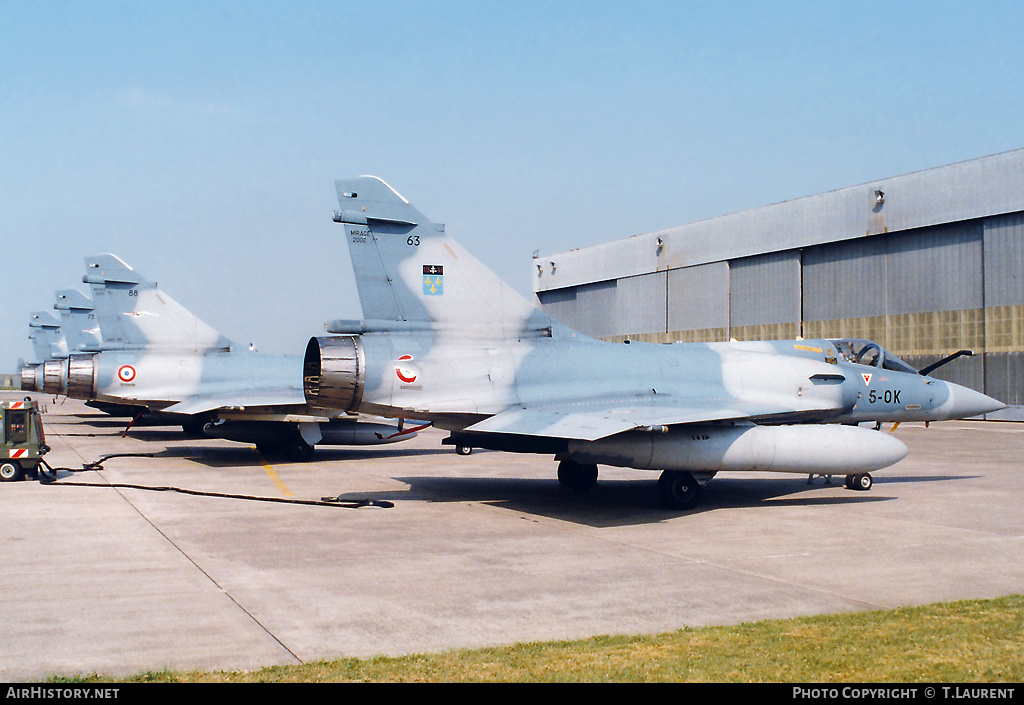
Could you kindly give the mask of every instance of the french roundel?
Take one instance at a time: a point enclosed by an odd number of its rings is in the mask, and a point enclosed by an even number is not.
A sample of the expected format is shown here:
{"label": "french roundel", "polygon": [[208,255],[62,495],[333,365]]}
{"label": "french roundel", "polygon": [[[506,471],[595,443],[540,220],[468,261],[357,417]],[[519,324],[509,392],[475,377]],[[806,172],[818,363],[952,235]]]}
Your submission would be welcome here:
{"label": "french roundel", "polygon": [[118,377],[121,382],[131,382],[135,379],[136,371],[134,367],[130,365],[123,365],[118,369],[117,374]]}
{"label": "french roundel", "polygon": [[[396,374],[400,380],[406,383],[413,383],[417,378],[417,374],[413,371],[407,368],[400,366],[396,366],[395,370]],[[411,355],[404,355],[398,358],[399,362],[409,361],[413,359]]]}

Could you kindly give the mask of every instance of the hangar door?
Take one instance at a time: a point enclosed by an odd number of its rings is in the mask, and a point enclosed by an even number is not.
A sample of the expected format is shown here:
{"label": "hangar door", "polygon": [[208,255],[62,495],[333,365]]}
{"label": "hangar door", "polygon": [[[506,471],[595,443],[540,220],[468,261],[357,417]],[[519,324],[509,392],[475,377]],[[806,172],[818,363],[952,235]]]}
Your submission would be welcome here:
{"label": "hangar door", "polygon": [[801,251],[792,250],[732,260],[729,264],[730,316],[730,336],[742,340],[773,339],[793,339],[800,335],[802,297],[801,295]]}

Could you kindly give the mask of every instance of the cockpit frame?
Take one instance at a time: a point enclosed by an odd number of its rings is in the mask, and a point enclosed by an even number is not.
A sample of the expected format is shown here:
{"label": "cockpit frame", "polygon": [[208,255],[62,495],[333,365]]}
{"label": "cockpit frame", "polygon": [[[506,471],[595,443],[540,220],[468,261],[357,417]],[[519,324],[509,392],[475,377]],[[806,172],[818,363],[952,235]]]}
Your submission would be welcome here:
{"label": "cockpit frame", "polygon": [[915,374],[920,374],[917,370],[877,343],[871,340],[856,338],[847,338],[843,339],[829,339],[830,343],[835,346],[837,353],[845,360],[850,363],[890,370]]}

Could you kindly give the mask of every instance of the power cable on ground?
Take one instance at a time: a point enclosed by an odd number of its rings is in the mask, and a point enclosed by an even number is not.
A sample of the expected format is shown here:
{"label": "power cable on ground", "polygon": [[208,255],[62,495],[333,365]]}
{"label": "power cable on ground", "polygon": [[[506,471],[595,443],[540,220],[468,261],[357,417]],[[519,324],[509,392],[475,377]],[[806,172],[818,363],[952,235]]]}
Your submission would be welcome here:
{"label": "power cable on ground", "polygon": [[76,473],[102,470],[102,463],[114,457],[154,457],[154,454],[140,453],[120,453],[106,455],[95,461],[83,464],[82,469],[70,468],[53,468],[41,458],[40,462],[49,472],[39,469],[38,474],[40,483],[46,485],[84,487],[102,487],[132,489],[161,492],[174,492],[188,495],[312,506],[325,506],[357,509],[364,507],[390,508],[394,506],[392,502],[384,500],[362,499],[343,499],[340,495],[335,497],[323,497],[319,500],[308,500],[201,491],[171,486],[154,486],[129,483],[111,483],[57,482],[57,471]]}

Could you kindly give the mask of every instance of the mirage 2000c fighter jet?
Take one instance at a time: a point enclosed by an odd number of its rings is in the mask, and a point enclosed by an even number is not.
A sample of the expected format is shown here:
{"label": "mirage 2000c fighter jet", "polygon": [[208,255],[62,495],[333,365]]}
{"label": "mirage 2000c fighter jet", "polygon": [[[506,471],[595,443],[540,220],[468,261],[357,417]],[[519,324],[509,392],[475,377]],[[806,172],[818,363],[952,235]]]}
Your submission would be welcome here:
{"label": "mirage 2000c fighter jet", "polygon": [[22,369],[22,389],[86,400],[89,405],[111,413],[135,415],[143,413],[167,423],[179,424],[193,435],[252,443],[266,453],[284,452],[292,460],[310,459],[315,445],[372,445],[402,441],[414,435],[388,423],[372,423],[345,412],[314,411],[306,405],[300,385],[301,357],[266,355],[239,348],[112,254],[86,258],[85,282],[90,285],[92,300],[76,290],[58,291],[55,308],[61,311],[61,326],[66,354]]}
{"label": "mirage 2000c fighter jet", "polygon": [[609,343],[590,339],[556,322],[509,288],[400,195],[377,177],[363,177],[336,182],[340,206],[333,219],[344,227],[365,320],[332,322],[327,331],[340,335],[311,338],[305,354],[304,391],[310,406],[426,420],[451,433],[445,442],[459,447],[550,454],[559,461],[558,478],[571,487],[585,490],[596,481],[598,464],[661,471],[658,494],[670,509],[696,506],[703,485],[720,471],[744,471],[844,475],[853,490],[871,487],[870,473],[902,460],[908,448],[896,438],[858,422],[963,419],[999,409],[1005,405],[973,390],[923,375],[868,341],[811,340],[704,344]]}

